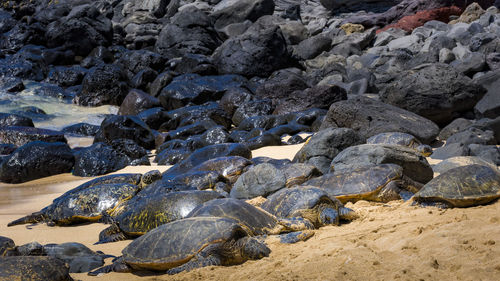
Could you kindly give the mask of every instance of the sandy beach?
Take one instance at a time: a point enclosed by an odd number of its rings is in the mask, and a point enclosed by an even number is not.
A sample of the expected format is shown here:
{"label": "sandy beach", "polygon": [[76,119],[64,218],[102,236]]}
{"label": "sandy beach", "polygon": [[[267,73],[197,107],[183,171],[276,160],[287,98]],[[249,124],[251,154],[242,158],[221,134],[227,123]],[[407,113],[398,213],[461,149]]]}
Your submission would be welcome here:
{"label": "sandy beach", "polygon": [[[462,209],[419,208],[402,201],[394,201],[384,204],[360,201],[354,204],[347,205],[359,214],[360,218],[348,224],[324,227],[315,231],[315,235],[307,241],[290,245],[282,244],[274,237],[268,237],[266,241],[272,251],[269,257],[256,261],[249,261],[241,265],[228,267],[208,267],[173,276],[163,275],[146,276],[126,273],[112,273],[97,277],[89,277],[86,273],[72,274],[75,280],[351,280],[499,280],[500,272],[500,201],[484,206]],[[68,227],[50,227],[43,225],[6,227],[8,222],[47,206],[56,197],[90,179],[63,174],[18,185],[0,184],[0,235],[12,238],[18,246],[35,240],[43,245],[49,243],[80,242],[95,250],[117,256],[130,241],[93,245],[97,241],[99,232],[108,226],[103,224],[91,224]],[[267,147],[253,151],[253,157],[266,156],[279,159],[292,158],[302,145]],[[166,170],[164,166],[128,167],[115,173],[134,172],[142,173],[154,169]]]}

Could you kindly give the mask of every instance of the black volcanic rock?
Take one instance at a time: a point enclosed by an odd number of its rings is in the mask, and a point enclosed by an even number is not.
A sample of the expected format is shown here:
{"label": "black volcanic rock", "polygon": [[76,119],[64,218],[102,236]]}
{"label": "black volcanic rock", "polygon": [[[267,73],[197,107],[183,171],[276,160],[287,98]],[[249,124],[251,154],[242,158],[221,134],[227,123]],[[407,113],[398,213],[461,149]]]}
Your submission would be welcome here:
{"label": "black volcanic rock", "polygon": [[30,142],[39,140],[45,142],[61,142],[65,143],[67,142],[62,132],[47,129],[43,129],[31,127],[7,126],[9,127],[0,127],[0,143],[8,143],[13,144],[17,146],[21,146]]}

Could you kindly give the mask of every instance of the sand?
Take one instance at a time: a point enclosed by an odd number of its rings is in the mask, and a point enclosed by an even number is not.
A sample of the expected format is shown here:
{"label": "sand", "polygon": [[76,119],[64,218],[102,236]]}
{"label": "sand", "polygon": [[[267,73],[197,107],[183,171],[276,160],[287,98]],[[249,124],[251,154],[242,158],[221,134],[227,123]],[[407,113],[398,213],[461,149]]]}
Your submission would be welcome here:
{"label": "sand", "polygon": [[[269,257],[256,261],[249,261],[241,265],[228,267],[208,267],[173,276],[163,275],[151,275],[147,276],[127,273],[112,273],[97,277],[90,277],[84,273],[71,275],[77,280],[281,280],[500,280],[500,202],[472,208],[443,210],[431,207],[425,208],[410,206],[408,202],[395,201],[384,204],[362,201],[347,205],[359,214],[360,218],[348,224],[324,227],[315,231],[315,235],[307,241],[289,245],[279,243],[275,237],[266,238],[266,242],[272,251]],[[43,225],[5,227],[8,222],[30,213],[41,209],[63,193],[90,179],[64,174],[17,185],[0,184],[0,235],[12,238],[18,246],[35,240],[41,244],[71,242],[80,242],[95,250],[100,250],[107,254],[118,255],[130,241],[93,245],[97,241],[99,232],[108,226],[101,224],[91,224],[69,227],[50,227]],[[252,155],[291,159],[301,145],[279,147],[266,147],[254,151]],[[118,172],[144,172],[154,169],[164,170],[169,167],[143,167],[128,167]]]}

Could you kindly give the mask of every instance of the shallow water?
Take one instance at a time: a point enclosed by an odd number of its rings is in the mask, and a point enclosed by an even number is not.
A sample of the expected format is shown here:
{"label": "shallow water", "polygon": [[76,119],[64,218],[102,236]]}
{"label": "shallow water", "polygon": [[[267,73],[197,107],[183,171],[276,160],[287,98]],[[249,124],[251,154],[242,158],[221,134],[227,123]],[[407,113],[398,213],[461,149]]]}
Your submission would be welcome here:
{"label": "shallow water", "polygon": [[95,125],[100,125],[106,114],[116,114],[118,110],[118,106],[113,106],[85,107],[72,104],[70,100],[64,100],[53,97],[38,96],[33,93],[37,86],[31,82],[25,81],[26,89],[21,92],[14,94],[9,93],[0,90],[0,112],[9,113],[15,113],[24,107],[34,106],[44,111],[48,116],[31,116],[36,127],[56,130],[60,130],[66,126],[78,123],[83,122]]}

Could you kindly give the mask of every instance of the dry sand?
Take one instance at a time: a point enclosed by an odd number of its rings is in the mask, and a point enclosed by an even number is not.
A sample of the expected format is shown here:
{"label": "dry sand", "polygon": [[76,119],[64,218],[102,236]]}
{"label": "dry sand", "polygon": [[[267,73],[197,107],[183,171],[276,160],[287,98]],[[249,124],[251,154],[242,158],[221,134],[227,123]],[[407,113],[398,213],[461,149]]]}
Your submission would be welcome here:
{"label": "dry sand", "polygon": [[[360,218],[348,224],[325,227],[315,231],[315,235],[307,241],[289,245],[279,243],[275,237],[269,237],[266,241],[272,251],[269,257],[256,261],[249,261],[241,265],[228,267],[208,267],[172,276],[164,275],[142,276],[126,273],[112,273],[98,277],[91,277],[84,274],[72,274],[76,280],[280,280],[500,280],[500,202],[474,208],[441,210],[433,207],[425,208],[415,207],[401,201],[380,204],[361,201],[354,204],[347,204],[359,214]],[[12,238],[18,246],[35,240],[42,244],[51,243],[80,242],[95,250],[100,250],[108,254],[120,255],[121,250],[131,241],[125,241],[100,245],[93,245],[97,240],[99,232],[108,226],[101,224],[92,224],[70,227],[49,227],[43,224],[27,227],[26,225],[6,227],[8,222],[42,208],[64,192],[90,179],[76,177],[65,174],[16,185],[0,184],[0,235]],[[253,156],[267,156],[275,158],[292,158],[301,145],[263,148],[253,152]],[[119,172],[143,172],[153,169],[163,170],[168,167],[129,167]]]}

